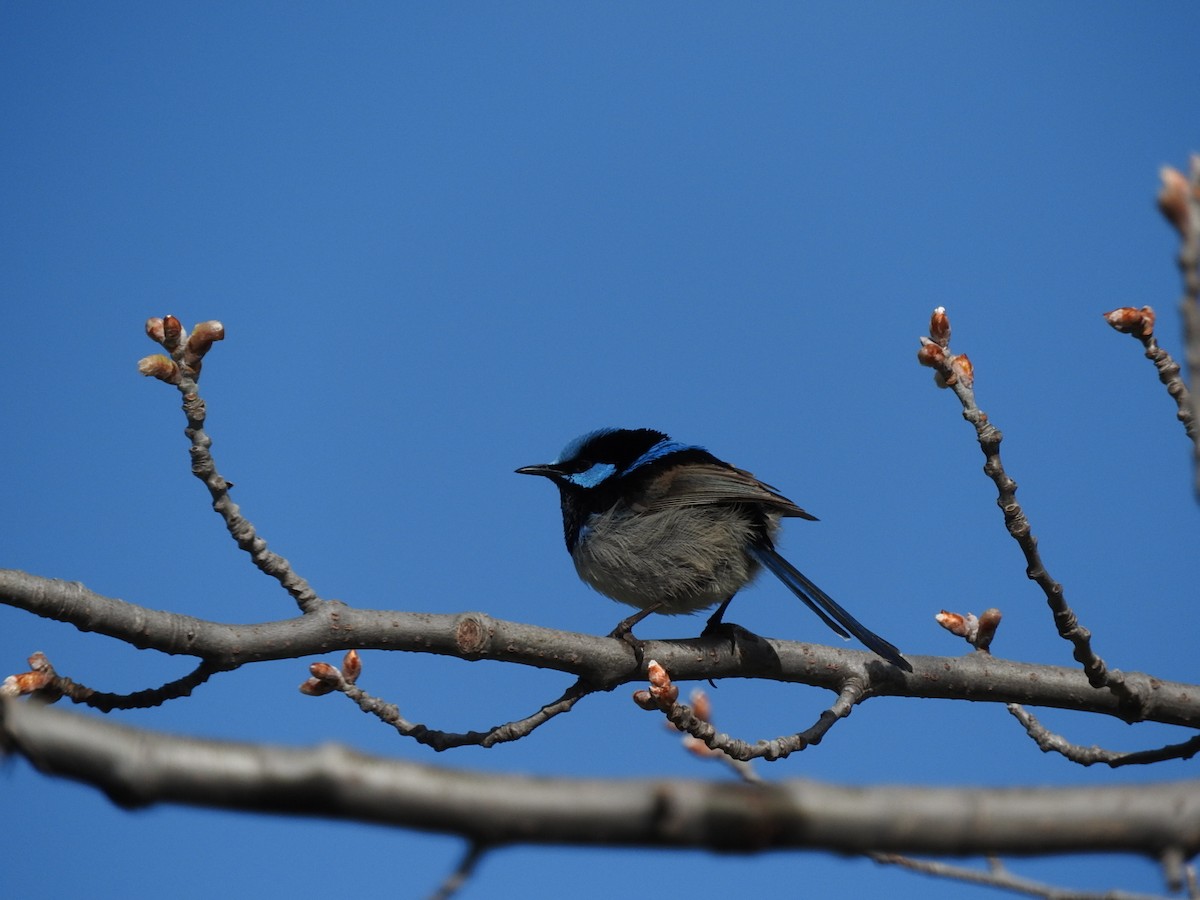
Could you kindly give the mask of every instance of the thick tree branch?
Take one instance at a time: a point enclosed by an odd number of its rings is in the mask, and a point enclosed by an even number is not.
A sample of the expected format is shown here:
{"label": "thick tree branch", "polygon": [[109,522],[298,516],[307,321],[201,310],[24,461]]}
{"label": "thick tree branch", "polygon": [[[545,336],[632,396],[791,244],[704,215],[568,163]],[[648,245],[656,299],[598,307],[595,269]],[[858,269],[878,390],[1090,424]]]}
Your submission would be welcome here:
{"label": "thick tree branch", "polygon": [[[622,641],[495,619],[482,613],[437,614],[358,609],[335,603],[324,604],[317,612],[287,620],[249,625],[224,624],[138,606],[91,592],[78,583],[43,578],[14,570],[0,569],[0,603],[123,640],[133,646],[198,657],[218,668],[233,668],[258,661],[296,658],[353,649],[384,649],[452,656],[471,661],[486,659],[566,672],[605,690],[646,677],[634,668],[632,651]],[[1128,710],[1109,692],[1091,690],[1084,676],[1074,669],[1015,662],[975,653],[962,657],[911,656],[915,671],[907,675],[865,651],[750,636],[732,646],[725,638],[646,641],[646,656],[658,660],[676,681],[740,677],[809,684],[839,692],[851,674],[863,680],[869,696],[900,696],[1010,703],[1079,710],[1126,718]],[[1200,729],[1200,686],[1166,681],[1141,673],[1123,673],[1129,689],[1138,695],[1139,719]]]}
{"label": "thick tree branch", "polygon": [[166,802],[217,808],[347,819],[459,835],[487,847],[510,843],[688,848],[746,852],[805,848],[847,853],[877,852],[934,855],[1048,855],[1076,852],[1131,852],[1158,858],[1170,850],[1188,856],[1200,851],[1200,783],[1194,781],[1112,787],[1007,789],[915,787],[847,788],[801,780],[765,784],[719,783],[673,779],[606,780],[533,777],[454,770],[368,756],[333,744],[301,749],[185,738],[121,725],[28,702],[6,700],[0,703],[0,743],[44,772],[94,785],[122,806],[137,807]]}

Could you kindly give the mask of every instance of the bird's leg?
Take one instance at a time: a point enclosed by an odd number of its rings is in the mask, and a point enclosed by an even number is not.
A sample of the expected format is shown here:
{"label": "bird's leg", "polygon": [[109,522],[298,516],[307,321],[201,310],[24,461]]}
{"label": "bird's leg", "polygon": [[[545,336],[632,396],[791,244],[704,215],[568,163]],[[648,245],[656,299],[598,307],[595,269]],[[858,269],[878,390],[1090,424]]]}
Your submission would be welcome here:
{"label": "bird's leg", "polygon": [[712,632],[724,630],[723,616],[733,598],[734,595],[731,595],[721,603],[713,614],[708,619],[703,633],[707,635]]}
{"label": "bird's leg", "polygon": [[702,633],[701,637],[725,637],[729,640],[731,651],[736,651],[738,636],[756,637],[752,633],[737,624],[724,622],[723,616],[733,598],[733,594],[720,604],[714,613],[710,616]]}
{"label": "bird's leg", "polygon": [[656,602],[621,620],[614,629],[610,632],[609,636],[622,641],[630,646],[634,653],[638,668],[642,668],[644,655],[644,641],[637,638],[632,634],[632,629],[651,614],[663,607],[663,602]]}

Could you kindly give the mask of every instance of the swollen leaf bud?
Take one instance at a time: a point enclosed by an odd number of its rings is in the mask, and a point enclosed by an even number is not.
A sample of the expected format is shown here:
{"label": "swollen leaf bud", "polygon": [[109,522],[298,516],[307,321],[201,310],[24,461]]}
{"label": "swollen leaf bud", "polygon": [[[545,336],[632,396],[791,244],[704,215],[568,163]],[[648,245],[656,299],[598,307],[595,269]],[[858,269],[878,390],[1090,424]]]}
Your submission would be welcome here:
{"label": "swollen leaf bud", "polygon": [[643,709],[652,711],[657,709],[658,707],[651,695],[649,690],[643,689],[639,689],[632,694],[632,698],[635,703]]}
{"label": "swollen leaf bud", "polygon": [[168,315],[163,318],[163,344],[169,351],[173,351],[180,344],[183,334],[183,329],[179,320],[172,315]]}
{"label": "swollen leaf bud", "polygon": [[344,655],[342,670],[343,676],[346,682],[354,684],[361,673],[362,669],[361,657],[356,650],[351,649]]}
{"label": "swollen leaf bud", "polygon": [[[57,676],[47,657],[40,651],[31,655],[27,660],[30,671],[6,677],[0,687],[0,696],[22,696],[32,694],[52,686]],[[55,690],[52,700],[61,696],[61,691]]]}
{"label": "swollen leaf bud", "polygon": [[966,354],[959,354],[951,357],[950,362],[950,366],[954,375],[965,387],[970,388],[973,384],[973,366]]}
{"label": "swollen leaf bud", "polygon": [[678,687],[673,684],[665,668],[655,660],[650,660],[647,665],[648,679],[650,683],[649,693],[659,704],[674,704],[678,698]]}
{"label": "swollen leaf bud", "polygon": [[922,345],[917,354],[919,364],[929,367],[935,368],[944,361],[945,355],[943,347],[926,337],[921,338]]}
{"label": "swollen leaf bud", "polygon": [[341,674],[337,668],[327,663],[321,662],[315,662],[310,665],[309,669],[312,676],[322,682],[335,685],[342,680]]}
{"label": "swollen leaf bud", "polygon": [[976,638],[973,642],[977,649],[983,651],[988,651],[1002,618],[1002,612],[996,608],[989,608],[982,613],[979,618]]}
{"label": "swollen leaf bud", "polygon": [[1162,166],[1159,173],[1162,184],[1157,199],[1158,209],[1183,238],[1188,236],[1190,219],[1189,202],[1190,187],[1187,177],[1181,172],[1169,166]]}
{"label": "swollen leaf bud", "polygon": [[186,343],[183,357],[185,365],[199,370],[199,362],[211,348],[213,343],[224,339],[224,329],[221,322],[214,320],[210,320],[196,325]]}
{"label": "swollen leaf bud", "polygon": [[1152,336],[1155,322],[1155,315],[1153,309],[1147,305],[1140,309],[1129,307],[1118,308],[1104,314],[1104,318],[1113,329],[1122,333],[1132,334],[1137,337],[1147,337]]}
{"label": "swollen leaf bud", "polygon": [[310,696],[322,696],[333,692],[334,688],[330,685],[318,680],[315,678],[309,678],[299,686],[300,693]]}
{"label": "swollen leaf bud", "polygon": [[935,615],[935,619],[943,628],[960,637],[966,637],[969,630],[969,626],[965,617],[960,614],[943,610]]}
{"label": "swollen leaf bud", "polygon": [[177,364],[169,358],[161,354],[157,354],[145,357],[138,362],[138,371],[145,376],[153,377],[170,384],[179,384],[179,369]]}
{"label": "swollen leaf bud", "polygon": [[937,344],[943,348],[948,346],[951,333],[950,323],[944,307],[938,307],[932,312],[929,337]]}

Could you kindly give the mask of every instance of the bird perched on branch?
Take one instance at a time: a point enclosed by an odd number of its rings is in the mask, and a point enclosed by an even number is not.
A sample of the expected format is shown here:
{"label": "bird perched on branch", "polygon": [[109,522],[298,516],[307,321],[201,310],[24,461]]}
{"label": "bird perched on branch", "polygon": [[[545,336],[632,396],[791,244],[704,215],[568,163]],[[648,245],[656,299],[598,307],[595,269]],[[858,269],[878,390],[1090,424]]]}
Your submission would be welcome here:
{"label": "bird perched on branch", "polygon": [[605,595],[642,611],[625,621],[626,631],[651,612],[670,614],[691,613],[717,605],[705,632],[717,629],[733,596],[765,567],[841,636],[854,638],[894,666],[912,672],[912,666],[893,645],[866,628],[776,551],[773,543],[783,517],[816,518],[749,473],[719,459],[701,447],[675,441],[652,429],[601,429],[571,441],[555,462],[518,468],[516,473],[544,476],[556,484],[560,492],[565,541],[581,579]]}

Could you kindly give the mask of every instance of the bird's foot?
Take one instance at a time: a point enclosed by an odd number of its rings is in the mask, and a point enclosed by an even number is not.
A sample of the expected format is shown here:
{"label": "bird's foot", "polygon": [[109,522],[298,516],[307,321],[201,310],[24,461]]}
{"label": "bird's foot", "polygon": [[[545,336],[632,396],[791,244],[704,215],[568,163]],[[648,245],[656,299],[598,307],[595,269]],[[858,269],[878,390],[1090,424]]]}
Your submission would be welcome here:
{"label": "bird's foot", "polygon": [[627,644],[634,652],[637,668],[642,669],[644,662],[644,656],[645,642],[633,635],[632,629],[643,620],[659,608],[662,604],[654,604],[621,620],[610,633],[609,637],[619,640]]}
{"label": "bird's foot", "polygon": [[735,649],[739,638],[757,639],[757,635],[742,626],[733,623],[722,621],[715,616],[709,619],[701,634],[705,638],[727,638],[730,642],[730,650]]}
{"label": "bird's foot", "polygon": [[[728,640],[730,653],[737,653],[739,641],[759,641],[757,635],[742,626],[732,623],[719,620],[714,621],[717,617],[710,618],[702,632],[701,637]],[[713,688],[718,687],[711,678],[707,680]]]}

